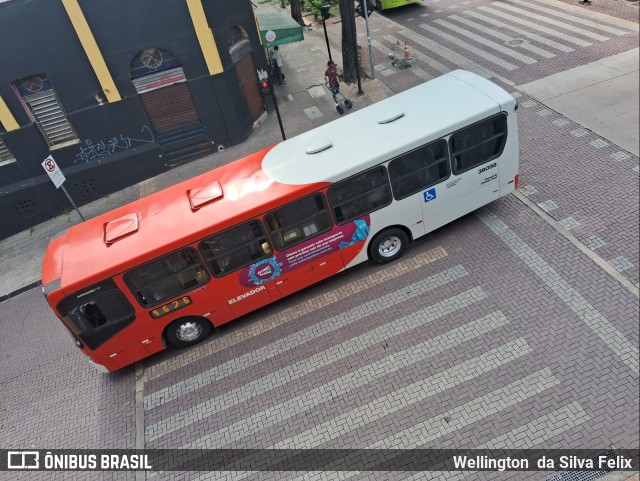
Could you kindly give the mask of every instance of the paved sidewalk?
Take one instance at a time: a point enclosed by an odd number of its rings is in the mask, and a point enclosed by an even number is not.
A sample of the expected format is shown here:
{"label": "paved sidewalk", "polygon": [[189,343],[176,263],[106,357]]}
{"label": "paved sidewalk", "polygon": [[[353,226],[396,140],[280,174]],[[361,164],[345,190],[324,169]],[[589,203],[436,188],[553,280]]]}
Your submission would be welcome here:
{"label": "paved sidewalk", "polygon": [[613,56],[515,87],[519,90],[534,98],[557,112],[589,129],[637,156],[639,155],[639,134],[638,130],[639,120],[640,100],[638,87],[639,69],[639,56],[640,48],[636,48]]}

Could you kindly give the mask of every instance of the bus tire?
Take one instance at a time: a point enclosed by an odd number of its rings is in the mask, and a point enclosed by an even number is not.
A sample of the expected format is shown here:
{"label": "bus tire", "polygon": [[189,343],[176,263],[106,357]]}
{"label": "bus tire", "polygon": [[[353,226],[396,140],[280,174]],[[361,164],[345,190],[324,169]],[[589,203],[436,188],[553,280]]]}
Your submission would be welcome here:
{"label": "bus tire", "polygon": [[165,335],[168,343],[175,348],[185,348],[197,344],[205,339],[210,335],[212,328],[211,323],[206,319],[201,317],[191,316],[178,319],[174,321],[166,328]]}
{"label": "bus tire", "polygon": [[344,109],[342,108],[343,107],[339,105],[337,106],[336,107],[337,112],[341,115],[344,113]]}
{"label": "bus tire", "polygon": [[383,264],[397,260],[403,255],[407,248],[409,241],[407,234],[401,229],[397,228],[390,228],[381,232],[373,239],[369,248],[369,254],[371,259],[375,262]]}

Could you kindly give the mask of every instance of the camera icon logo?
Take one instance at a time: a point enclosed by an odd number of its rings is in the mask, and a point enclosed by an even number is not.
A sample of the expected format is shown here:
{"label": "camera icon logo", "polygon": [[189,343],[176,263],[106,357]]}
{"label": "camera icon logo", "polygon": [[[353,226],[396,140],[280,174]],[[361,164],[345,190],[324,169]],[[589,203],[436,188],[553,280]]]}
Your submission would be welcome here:
{"label": "camera icon logo", "polygon": [[7,469],[19,470],[32,469],[39,469],[39,451],[8,451],[7,456]]}

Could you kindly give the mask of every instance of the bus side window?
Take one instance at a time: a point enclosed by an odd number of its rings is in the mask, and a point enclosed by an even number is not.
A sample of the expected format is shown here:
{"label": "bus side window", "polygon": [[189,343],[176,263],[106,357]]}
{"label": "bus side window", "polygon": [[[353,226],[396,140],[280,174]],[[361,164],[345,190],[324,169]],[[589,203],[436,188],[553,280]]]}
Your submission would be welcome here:
{"label": "bus side window", "polygon": [[156,260],[130,271],[123,276],[125,281],[143,307],[148,307],[160,303],[185,292],[195,287],[208,282],[210,278],[196,251],[192,248],[187,248]]}
{"label": "bus side window", "polygon": [[446,140],[440,139],[393,159],[389,165],[389,172],[395,199],[402,199],[427,188],[446,179],[450,176],[449,160]]}
{"label": "bus side window", "polygon": [[387,172],[385,166],[377,166],[353,177],[335,184],[328,189],[327,195],[335,216],[337,223],[341,225],[388,205],[392,199]]}
{"label": "bus side window", "polygon": [[265,216],[267,226],[275,247],[279,250],[284,250],[329,230],[333,225],[323,194],[315,194],[289,204]]}
{"label": "bus side window", "polygon": [[483,120],[452,134],[450,138],[451,153],[453,160],[453,170],[454,174],[459,174],[471,169],[500,156],[506,143],[507,131],[507,119],[505,114],[499,114],[490,118]]}
{"label": "bus side window", "polygon": [[272,253],[271,247],[268,242],[261,223],[255,220],[235,227],[200,242],[199,249],[216,277],[220,277],[265,258]]}

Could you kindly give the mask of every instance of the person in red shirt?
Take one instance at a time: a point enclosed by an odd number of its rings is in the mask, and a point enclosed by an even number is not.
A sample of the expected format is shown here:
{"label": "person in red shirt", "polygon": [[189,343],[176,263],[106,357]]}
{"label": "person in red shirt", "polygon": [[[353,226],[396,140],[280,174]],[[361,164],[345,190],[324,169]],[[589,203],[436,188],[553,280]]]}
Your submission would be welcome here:
{"label": "person in red shirt", "polygon": [[331,92],[333,96],[334,101],[336,101],[336,96],[339,92],[339,82],[336,64],[333,61],[329,60],[327,64],[328,67],[325,72],[325,80],[328,84],[328,87]]}

